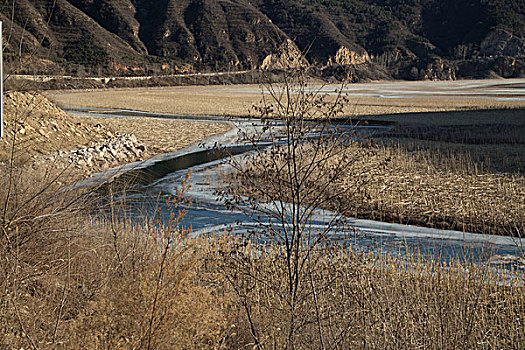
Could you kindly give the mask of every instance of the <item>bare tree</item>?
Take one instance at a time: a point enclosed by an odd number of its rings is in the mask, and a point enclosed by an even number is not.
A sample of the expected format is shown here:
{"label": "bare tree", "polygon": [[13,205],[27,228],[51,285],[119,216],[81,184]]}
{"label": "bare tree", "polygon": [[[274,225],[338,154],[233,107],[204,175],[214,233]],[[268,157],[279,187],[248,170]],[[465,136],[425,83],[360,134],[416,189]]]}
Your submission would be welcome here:
{"label": "bare tree", "polygon": [[251,312],[250,287],[253,283],[265,284],[266,278],[274,277],[261,275],[253,265],[246,263],[246,250],[241,252],[227,263],[225,268],[230,281],[240,298],[249,323],[254,345],[259,348],[297,348],[301,332],[308,325],[315,325],[318,338],[315,343],[322,348],[333,348],[341,333],[323,330],[327,327],[325,312],[316,306],[316,291],[325,287],[316,283],[313,274],[316,268],[318,252],[329,248],[334,242],[334,238],[344,237],[350,230],[346,217],[340,214],[344,211],[343,191],[335,185],[347,174],[350,168],[359,158],[349,145],[357,135],[353,127],[335,122],[336,117],[341,116],[344,104],[348,102],[341,89],[329,90],[323,86],[310,86],[306,70],[299,69],[286,73],[284,83],[265,85],[261,104],[253,108],[263,124],[251,133],[243,132],[243,140],[251,143],[254,151],[242,157],[230,159],[234,169],[229,185],[221,195],[232,208],[243,211],[253,219],[256,227],[251,232],[253,238],[277,246],[275,258],[275,274],[283,276],[283,284],[266,283],[280,305],[275,321],[286,323],[277,332],[262,328]]}

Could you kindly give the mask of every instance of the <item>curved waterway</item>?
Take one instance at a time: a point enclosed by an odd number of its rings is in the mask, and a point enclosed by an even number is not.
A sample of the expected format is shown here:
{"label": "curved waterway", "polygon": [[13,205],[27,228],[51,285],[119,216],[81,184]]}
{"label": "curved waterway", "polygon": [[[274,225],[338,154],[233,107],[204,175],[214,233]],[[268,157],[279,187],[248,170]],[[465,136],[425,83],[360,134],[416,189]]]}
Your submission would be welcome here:
{"label": "curved waterway", "polygon": [[[224,135],[213,136],[178,151],[155,156],[148,160],[129,164],[110,169],[77,183],[77,187],[91,187],[107,181],[135,181],[134,189],[125,195],[127,214],[138,220],[150,220],[156,216],[166,221],[170,214],[164,199],[170,194],[174,194],[191,169],[190,178],[191,188],[186,195],[192,199],[182,225],[192,228],[193,235],[221,233],[226,231],[236,234],[244,234],[259,227],[262,220],[272,225],[272,218],[266,217],[256,222],[252,220],[248,208],[241,210],[229,210],[218,198],[216,194],[221,185],[219,175],[229,172],[229,167],[224,158],[228,155],[239,155],[252,149],[250,145],[239,141],[238,134],[239,130],[252,135],[260,131],[262,124],[240,118],[227,118],[212,116],[199,116],[165,115],[125,110],[101,110],[76,108],[67,111],[86,116],[121,117],[140,116],[152,118],[164,118],[208,122],[231,122],[235,127]],[[509,237],[437,229],[387,223],[377,221],[348,218],[351,225],[345,232],[333,232],[335,239],[344,239],[358,249],[379,253],[387,253],[401,255],[416,252],[439,260],[461,259],[479,261],[488,261],[492,264],[523,269],[525,262],[520,256],[520,247],[525,247],[525,240],[519,240]],[[322,228],[333,218],[334,213],[324,210],[317,210],[311,223],[310,228]],[[373,133],[389,127],[384,125],[358,127],[361,133]],[[356,130],[354,126],[347,125],[348,129]],[[339,125],[340,129],[345,130],[345,125]],[[222,145],[222,149],[217,149],[217,144]]]}

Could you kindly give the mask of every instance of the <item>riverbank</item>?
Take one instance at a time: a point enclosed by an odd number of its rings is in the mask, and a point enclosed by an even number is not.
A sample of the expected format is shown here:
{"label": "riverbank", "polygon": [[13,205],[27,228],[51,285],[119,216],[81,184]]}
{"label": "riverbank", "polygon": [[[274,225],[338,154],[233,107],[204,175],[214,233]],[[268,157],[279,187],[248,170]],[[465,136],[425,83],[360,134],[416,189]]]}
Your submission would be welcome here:
{"label": "riverbank", "polygon": [[65,174],[60,181],[78,179],[107,168],[147,159],[155,155],[175,151],[210,136],[224,133],[233,127],[227,123],[212,123],[150,118],[87,117],[77,114],[67,114],[48,99],[38,93],[10,92],[5,95],[4,107],[5,111],[5,128],[6,136],[0,141],[0,162],[8,163],[12,161],[15,166],[27,166],[44,171],[49,168]]}
{"label": "riverbank", "polygon": [[[376,119],[393,123],[395,128],[378,139],[378,144],[366,150],[356,146],[355,153],[373,154],[373,157],[363,156],[342,182],[334,185],[346,192],[346,214],[361,218],[463,231],[509,235],[522,234],[525,213],[521,205],[525,200],[525,181],[523,175],[525,136],[523,118],[525,99],[521,85],[523,81],[498,81],[489,81],[414,83],[356,84],[348,88],[358,102],[351,101],[344,107],[346,111],[353,109],[355,114],[365,114],[367,119]],[[262,97],[257,86],[222,87],[197,87],[106,91],[54,92],[49,96],[67,107],[79,102],[100,108],[125,107],[162,113],[238,115],[242,116],[250,113],[249,107]],[[118,119],[121,128],[134,127],[127,119]],[[379,113],[372,116],[366,114],[373,111]],[[404,111],[394,115],[391,111]],[[383,94],[383,98],[371,95]]]}

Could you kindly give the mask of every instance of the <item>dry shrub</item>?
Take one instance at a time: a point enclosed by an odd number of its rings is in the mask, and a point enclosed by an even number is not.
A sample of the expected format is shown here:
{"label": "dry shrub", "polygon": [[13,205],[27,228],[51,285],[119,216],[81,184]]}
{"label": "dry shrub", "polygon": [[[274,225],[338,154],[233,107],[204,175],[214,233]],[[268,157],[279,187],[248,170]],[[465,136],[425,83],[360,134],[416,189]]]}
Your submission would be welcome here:
{"label": "dry shrub", "polygon": [[[206,251],[207,241],[185,239],[181,236],[175,237],[170,241],[166,236],[178,233],[154,226],[144,226],[131,228],[113,228],[118,232],[117,243],[113,242],[106,247],[107,251],[104,257],[91,256],[90,261],[98,261],[105,266],[102,270],[107,272],[99,283],[99,290],[95,299],[89,300],[81,314],[68,328],[74,335],[70,340],[69,347],[89,349],[96,348],[130,348],[143,349],[176,348],[187,349],[220,348],[229,334],[232,313],[229,297],[215,287],[217,277],[203,271],[202,251]],[[103,230],[108,227],[104,225],[99,229]]]}
{"label": "dry shrub", "polygon": [[295,348],[300,349],[418,349],[502,349],[521,348],[525,345],[522,337],[525,300],[522,275],[497,273],[481,265],[458,263],[443,263],[410,257],[406,259],[383,255],[376,257],[356,253],[342,247],[323,248],[310,253],[310,262],[301,279],[302,288],[296,306],[294,323],[296,328],[292,345],[288,341],[291,323],[286,280],[286,265],[282,247],[274,245],[254,246],[246,243],[223,255],[223,268],[237,297],[237,307],[244,312],[244,320],[240,324],[238,341],[244,341],[243,345],[263,349]]}
{"label": "dry shrub", "polygon": [[[224,257],[222,268],[237,296],[237,306],[243,315],[243,320],[239,324],[239,337],[236,341],[244,341],[246,346],[261,349],[277,349],[292,348],[303,349],[344,348],[344,344],[351,344],[353,336],[348,330],[353,321],[341,313],[351,301],[346,295],[337,295],[333,293],[343,271],[339,271],[336,256],[336,250],[327,250],[312,252],[309,262],[299,280],[301,287],[296,290],[291,290],[287,282],[288,272],[284,247],[274,244],[255,246],[249,243],[240,245]],[[358,268],[357,260],[349,255],[344,265],[353,275]]]}
{"label": "dry shrub", "polygon": [[412,348],[439,349],[501,349],[520,348],[524,347],[524,341],[518,336],[523,328],[523,317],[525,313],[525,297],[523,293],[523,275],[493,271],[485,266],[458,262],[444,263],[422,260],[412,257],[407,261],[395,257],[383,256],[369,266],[355,281],[357,289],[360,293],[357,297],[358,304],[364,305],[360,315],[363,338],[360,340],[371,348],[391,348],[395,349]]}
{"label": "dry shrub", "polygon": [[[176,214],[168,225],[140,225],[129,220],[88,216],[92,194],[61,190],[52,174],[35,174],[26,168],[7,167],[2,169],[0,239],[0,344],[7,349],[86,348],[140,348],[145,349],[168,348],[220,348],[230,332],[230,320],[233,316],[229,298],[220,287],[220,278],[203,270],[206,259],[201,253],[206,250],[206,242],[188,239],[178,225],[180,217]],[[173,202],[174,209],[180,205]]]}
{"label": "dry shrub", "polygon": [[2,166],[1,171],[0,200],[1,207],[0,218],[0,285],[2,289],[0,307],[1,323],[0,342],[7,344],[35,347],[46,341],[53,341],[57,336],[59,320],[67,316],[70,302],[69,293],[73,257],[79,253],[77,246],[82,227],[77,215],[85,206],[88,197],[83,194],[62,192],[55,181],[61,175],[52,171],[40,173],[31,173],[25,167]]}
{"label": "dry shrub", "polygon": [[[234,187],[240,194],[252,196],[266,202],[282,201],[287,202],[293,202],[292,194],[300,194],[303,207],[326,207],[331,204],[335,205],[341,202],[344,192],[334,187],[333,183],[340,182],[350,169],[354,168],[356,162],[360,164],[362,156],[367,156],[367,152],[359,153],[345,147],[341,147],[329,140],[324,139],[309,143],[303,143],[296,148],[292,157],[285,146],[275,146],[269,149],[258,150],[257,154],[249,155],[243,159],[243,163],[234,166],[235,170],[232,174],[226,177],[229,186]],[[293,158],[293,166],[288,166]]]}

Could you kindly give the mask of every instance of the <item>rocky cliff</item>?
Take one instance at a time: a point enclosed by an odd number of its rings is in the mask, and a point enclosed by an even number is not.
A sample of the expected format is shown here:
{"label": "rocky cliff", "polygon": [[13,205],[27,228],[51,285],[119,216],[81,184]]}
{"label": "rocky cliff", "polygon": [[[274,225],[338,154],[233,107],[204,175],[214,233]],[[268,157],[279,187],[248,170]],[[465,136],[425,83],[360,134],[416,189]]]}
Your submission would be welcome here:
{"label": "rocky cliff", "polygon": [[[0,6],[0,18],[3,22],[6,41],[6,61],[10,68],[25,72],[89,74],[124,74],[133,75],[205,70],[240,70],[244,69],[286,67],[291,56],[302,57],[296,63],[305,62],[318,67],[337,65],[377,65],[394,77],[432,78],[453,77],[460,62],[510,56],[520,61],[525,54],[525,2],[516,0],[246,0],[4,0]],[[444,73],[435,73],[441,69],[439,59],[443,62]],[[448,73],[449,65],[454,72]]]}
{"label": "rocky cliff", "polygon": [[525,39],[514,35],[508,31],[499,28],[490,32],[480,45],[480,54],[483,56],[502,56],[525,57]]}

